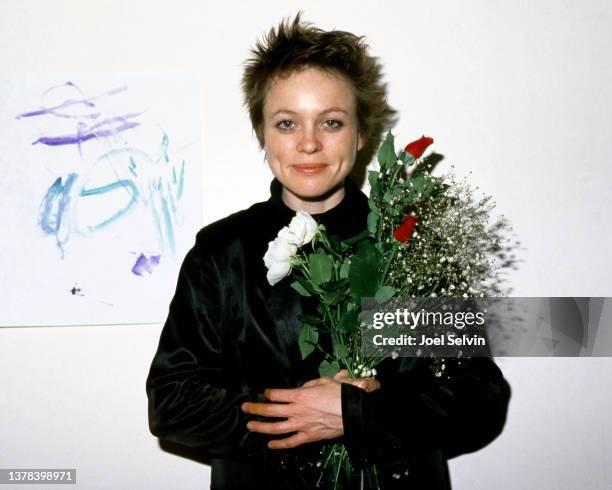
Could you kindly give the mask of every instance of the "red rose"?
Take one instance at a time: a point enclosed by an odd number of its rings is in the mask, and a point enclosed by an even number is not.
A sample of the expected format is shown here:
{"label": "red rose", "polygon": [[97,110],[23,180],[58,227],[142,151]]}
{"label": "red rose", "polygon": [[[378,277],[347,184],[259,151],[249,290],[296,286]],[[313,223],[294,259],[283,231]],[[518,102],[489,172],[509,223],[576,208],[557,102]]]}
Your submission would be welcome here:
{"label": "red rose", "polygon": [[397,228],[395,230],[393,234],[395,238],[402,243],[406,243],[412,234],[417,221],[416,217],[410,215],[406,217],[401,225]]}
{"label": "red rose", "polygon": [[409,153],[416,159],[420,158],[428,146],[429,146],[435,141],[430,137],[425,137],[424,134],[421,138],[410,143],[405,147],[405,151]]}

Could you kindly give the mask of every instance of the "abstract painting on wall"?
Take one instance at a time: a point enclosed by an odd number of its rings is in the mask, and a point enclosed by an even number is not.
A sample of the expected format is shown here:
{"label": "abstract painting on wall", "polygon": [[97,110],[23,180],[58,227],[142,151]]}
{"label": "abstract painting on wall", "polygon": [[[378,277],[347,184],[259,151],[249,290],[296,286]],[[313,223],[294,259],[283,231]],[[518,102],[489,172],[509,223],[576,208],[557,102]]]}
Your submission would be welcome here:
{"label": "abstract painting on wall", "polygon": [[75,77],[58,80],[24,80],[0,81],[0,167],[4,173],[0,185],[0,217],[2,224],[0,255],[1,326],[27,326],[156,323],[163,321],[175,286],[180,264],[202,222],[199,96],[196,80],[186,76]]}

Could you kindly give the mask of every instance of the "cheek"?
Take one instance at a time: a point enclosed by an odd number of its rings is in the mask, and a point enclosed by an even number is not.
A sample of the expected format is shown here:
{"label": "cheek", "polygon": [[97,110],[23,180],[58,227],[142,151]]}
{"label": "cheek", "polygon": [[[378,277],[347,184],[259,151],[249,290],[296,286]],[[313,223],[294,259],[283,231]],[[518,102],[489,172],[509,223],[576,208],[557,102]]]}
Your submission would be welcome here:
{"label": "cheek", "polygon": [[341,141],[337,142],[335,150],[336,154],[342,157],[347,158],[352,158],[356,154],[357,148],[357,140],[350,135],[348,135]]}
{"label": "cheek", "polygon": [[295,143],[291,139],[287,137],[283,138],[273,137],[266,140],[265,148],[269,158],[274,158],[282,162],[286,161],[291,158],[294,153]]}

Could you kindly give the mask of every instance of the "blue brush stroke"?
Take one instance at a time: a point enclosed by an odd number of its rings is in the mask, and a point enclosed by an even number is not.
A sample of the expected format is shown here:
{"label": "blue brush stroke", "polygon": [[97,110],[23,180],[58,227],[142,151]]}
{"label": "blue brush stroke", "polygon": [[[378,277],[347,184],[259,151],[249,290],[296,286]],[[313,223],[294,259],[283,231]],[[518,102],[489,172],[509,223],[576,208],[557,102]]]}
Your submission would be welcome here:
{"label": "blue brush stroke", "polygon": [[185,160],[183,160],[181,165],[181,169],[180,176],[178,183],[178,187],[176,197],[177,200],[180,200],[182,196],[184,187],[185,166]]}
{"label": "blue brush stroke", "polygon": [[[47,235],[56,234],[60,227],[64,211],[68,206],[70,202],[70,190],[78,175],[73,172],[67,176],[66,182],[62,185],[62,178],[58,177],[47,191],[41,203],[41,208],[39,222],[41,228]],[[54,206],[57,205],[57,209],[54,214]]]}
{"label": "blue brush stroke", "polygon": [[162,207],[168,240],[171,252],[174,256],[176,251],[175,248],[174,232],[172,224],[172,219],[171,219],[167,201],[163,196],[162,199]]}
{"label": "blue brush stroke", "polygon": [[[77,224],[72,222],[79,199],[102,195],[122,188],[129,193],[129,202],[109,217],[100,222],[86,227],[87,231],[94,232],[102,229],[116,222],[141,201],[149,209],[162,253],[167,252],[176,253],[175,229],[176,215],[184,190],[186,161],[181,159],[180,164],[173,162],[168,153],[169,137],[164,131],[159,146],[160,152],[154,160],[146,152],[132,147],[114,148],[99,157],[91,169],[85,174],[71,173],[64,177],[58,177],[48,189],[40,205],[39,222],[40,227],[46,235],[55,235],[57,244],[63,255],[63,248],[72,233],[79,232],[76,228]],[[116,181],[100,187],[84,188],[90,175],[99,164],[114,166],[122,161],[124,172],[129,172],[129,178],[120,178],[119,174]]]}
{"label": "blue brush stroke", "polygon": [[95,231],[99,230],[111,224],[119,219],[135,205],[138,199],[139,192],[134,183],[130,180],[120,180],[104,186],[85,190],[84,188],[81,192],[80,195],[84,197],[103,194],[119,188],[125,188],[131,191],[131,201],[123,208],[115,213],[109,218],[96,225],[89,226],[90,230]]}
{"label": "blue brush stroke", "polygon": [[131,155],[129,158],[129,169],[133,176],[137,177],[136,168],[137,167],[134,159]]}
{"label": "blue brush stroke", "polygon": [[38,223],[43,232],[48,235],[54,235],[56,238],[56,244],[60,250],[62,259],[64,256],[64,251],[63,246],[67,242],[70,235],[69,223],[65,223],[64,218],[65,212],[70,208],[71,202],[71,194],[73,186],[78,178],[78,174],[74,173],[70,173],[67,177],[65,183],[62,183],[62,178],[58,177],[48,189],[41,203]]}

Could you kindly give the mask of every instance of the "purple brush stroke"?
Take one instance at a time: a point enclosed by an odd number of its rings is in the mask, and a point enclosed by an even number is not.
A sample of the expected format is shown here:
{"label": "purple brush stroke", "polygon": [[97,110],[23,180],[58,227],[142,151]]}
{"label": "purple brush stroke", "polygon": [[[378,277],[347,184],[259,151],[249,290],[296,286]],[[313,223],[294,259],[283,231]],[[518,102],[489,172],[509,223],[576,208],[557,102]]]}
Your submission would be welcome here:
{"label": "purple brush stroke", "polygon": [[139,126],[141,123],[133,122],[127,122],[113,129],[105,130],[99,130],[82,134],[78,133],[75,135],[69,135],[50,137],[42,137],[32,143],[33,145],[40,143],[50,146],[56,146],[74,144],[79,144],[94,138],[99,138],[111,136],[135,127]]}
{"label": "purple brush stroke", "polygon": [[143,254],[141,253],[137,259],[136,262],[132,268],[132,273],[139,276],[142,276],[144,272],[148,272],[150,275],[153,271],[153,268],[159,264],[160,260],[160,255],[153,255],[148,258]]}
{"label": "purple brush stroke", "polygon": [[[127,90],[127,86],[121,86],[96,96],[88,98],[76,99],[68,99],[58,105],[51,107],[28,112],[16,116],[17,119],[32,117],[49,114],[61,117],[75,118],[79,118],[84,116],[72,116],[59,113],[59,110],[67,108],[74,105],[84,105],[90,107],[95,107],[94,100],[119,93]],[[80,91],[76,85],[71,82],[66,82],[64,85],[74,87]],[[59,85],[46,90],[45,94],[52,90],[53,90],[63,85]],[[93,118],[97,118],[99,114],[88,115],[87,117]]]}

